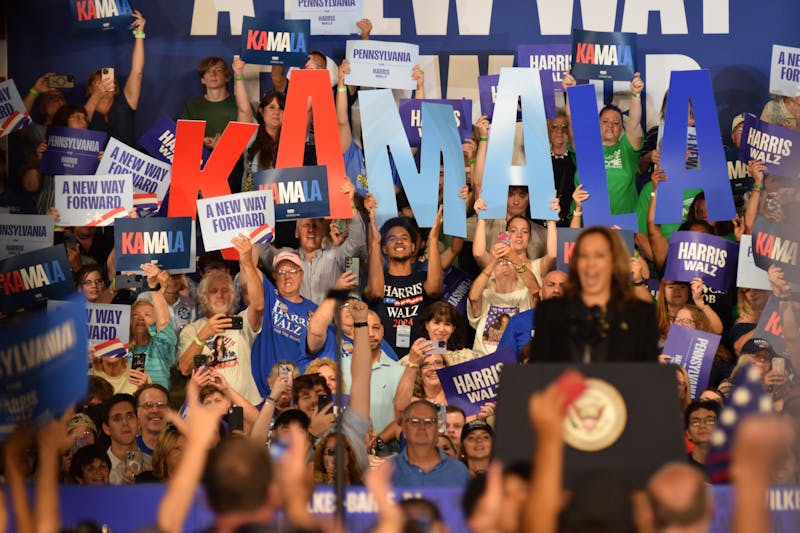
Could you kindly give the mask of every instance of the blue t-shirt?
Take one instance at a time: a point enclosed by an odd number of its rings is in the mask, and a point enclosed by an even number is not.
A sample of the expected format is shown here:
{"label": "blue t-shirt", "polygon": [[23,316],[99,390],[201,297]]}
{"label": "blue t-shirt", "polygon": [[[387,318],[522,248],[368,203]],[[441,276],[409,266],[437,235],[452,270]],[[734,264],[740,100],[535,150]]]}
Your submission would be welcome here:
{"label": "blue t-shirt", "polygon": [[522,347],[533,338],[535,323],[535,310],[531,309],[515,314],[509,321],[498,344],[497,349],[498,350],[509,346],[513,348],[517,357]]}
{"label": "blue t-shirt", "polygon": [[303,345],[299,342],[307,329],[310,315],[318,306],[304,297],[300,303],[291,302],[279,296],[276,287],[264,276],[264,292],[265,306],[261,331],[257,336],[253,344],[251,356],[251,362],[253,378],[262,396],[269,394],[270,389],[267,383],[267,379],[273,366],[280,360],[289,360],[298,363],[304,350]]}
{"label": "blue t-shirt", "polygon": [[470,481],[471,476],[465,465],[440,451],[440,462],[429,472],[424,472],[417,466],[409,463],[406,447],[394,459],[394,470],[392,476],[392,486],[399,487],[428,488],[433,487],[464,487]]}

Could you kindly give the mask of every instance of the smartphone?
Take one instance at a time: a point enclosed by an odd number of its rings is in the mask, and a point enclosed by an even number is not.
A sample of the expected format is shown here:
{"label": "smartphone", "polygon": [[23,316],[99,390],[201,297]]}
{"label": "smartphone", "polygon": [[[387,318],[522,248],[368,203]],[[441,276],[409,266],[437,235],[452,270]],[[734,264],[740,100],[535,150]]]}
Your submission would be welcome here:
{"label": "smartphone", "polygon": [[447,341],[441,340],[432,340],[433,347],[429,353],[431,355],[445,355],[447,350]]}
{"label": "smartphone", "polygon": [[141,452],[132,450],[128,450],[126,453],[126,459],[125,466],[126,470],[129,469],[134,472],[135,475],[141,472],[142,465]]}
{"label": "smartphone", "polygon": [[244,428],[243,407],[234,405],[230,407],[227,414],[228,418],[228,433],[231,434],[235,431],[243,432]]}
{"label": "smartphone", "polygon": [[237,330],[243,330],[243,317],[236,315],[231,315],[227,318],[231,318],[231,326],[226,329]]}
{"label": "smartphone", "polygon": [[319,394],[318,397],[318,412],[321,412],[329,406],[332,400],[330,396],[326,394]]}
{"label": "smartphone", "polygon": [[77,240],[74,234],[69,233],[64,235],[64,243],[67,247],[74,248],[78,246]]}
{"label": "smartphone", "polygon": [[55,89],[74,88],[75,85],[74,76],[70,75],[52,75],[48,77],[48,88]]}
{"label": "smartphone", "polygon": [[447,428],[446,419],[446,405],[439,404],[437,408],[438,428],[438,432],[442,434],[446,433]]}
{"label": "smartphone", "polygon": [[279,377],[291,376],[292,374],[292,365],[286,364],[279,364]]}
{"label": "smartphone", "polygon": [[195,355],[193,358],[193,362],[194,368],[197,372],[200,368],[207,364],[207,357],[204,355]]}
{"label": "smartphone", "polygon": [[356,281],[356,286],[349,292],[349,297],[352,298],[360,299],[359,291],[360,279],[360,263],[358,257],[349,257],[345,259],[345,268],[352,273]]}
{"label": "smartphone", "polygon": [[569,408],[583,393],[587,388],[582,374],[576,370],[572,369],[568,369],[557,379],[557,387],[564,393],[566,397],[564,405],[564,412],[566,412]]}
{"label": "smartphone", "polygon": [[771,368],[782,373],[786,373],[785,359],[782,357],[773,357],[771,360]]}
{"label": "smartphone", "polygon": [[131,357],[131,369],[144,372],[145,370],[146,353],[134,353]]}
{"label": "smartphone", "polygon": [[114,80],[114,78],[115,72],[113,67],[105,67],[101,69],[101,78],[104,82],[105,81],[109,79]]}
{"label": "smartphone", "polygon": [[498,242],[508,245],[510,244],[510,238],[509,234],[505,231],[502,231],[498,233]]}

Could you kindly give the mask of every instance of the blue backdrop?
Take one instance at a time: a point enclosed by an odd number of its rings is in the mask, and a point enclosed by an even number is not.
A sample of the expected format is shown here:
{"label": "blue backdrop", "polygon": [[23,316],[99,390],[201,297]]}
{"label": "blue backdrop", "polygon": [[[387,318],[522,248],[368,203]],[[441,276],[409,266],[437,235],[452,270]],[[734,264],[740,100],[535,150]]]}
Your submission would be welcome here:
{"label": "blue backdrop", "polygon": [[[478,90],[474,76],[495,73],[512,62],[518,44],[569,43],[571,29],[635,31],[639,33],[638,63],[647,83],[649,116],[648,123],[652,123],[668,79],[664,64],[686,69],[696,65],[710,69],[723,136],[729,136],[731,117],[743,111],[759,112],[767,99],[769,64],[772,43],[800,47],[800,35],[795,31],[800,15],[800,4],[794,0],[774,0],[767,9],[762,3],[743,0],[659,1],[661,11],[645,12],[644,2],[625,0],[422,0],[403,1],[365,0],[365,14],[375,22],[374,39],[416,42],[429,65],[425,67],[429,97],[460,98]],[[194,69],[201,58],[211,54],[229,58],[238,51],[241,14],[278,18],[283,17],[283,0],[131,0],[131,7],[141,10],[147,19],[146,62],[143,91],[137,121],[137,133],[143,132],[162,115],[177,117],[187,99],[202,91]],[[83,84],[91,71],[102,66],[116,66],[118,74],[127,75],[133,38],[128,30],[76,34],[71,31],[69,0],[32,0],[8,3],[8,42],[9,72],[24,94],[40,74],[49,71],[75,75],[80,85],[67,94],[71,100],[84,100]],[[339,61],[344,55],[344,36],[312,36],[310,45]],[[269,74],[262,74],[262,89],[268,89]],[[215,14],[215,4],[234,11]],[[440,95],[430,93],[440,85]]]}

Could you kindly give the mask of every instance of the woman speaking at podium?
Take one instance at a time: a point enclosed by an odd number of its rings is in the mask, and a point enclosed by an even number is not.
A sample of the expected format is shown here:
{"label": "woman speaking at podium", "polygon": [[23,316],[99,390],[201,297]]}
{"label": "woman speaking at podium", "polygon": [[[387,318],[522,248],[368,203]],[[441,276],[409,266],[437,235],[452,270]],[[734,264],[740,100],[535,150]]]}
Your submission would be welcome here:
{"label": "woman speaking at podium", "polygon": [[630,255],[616,231],[606,227],[594,226],[582,231],[574,247],[564,296],[541,301],[536,310],[536,332],[532,341],[530,362],[559,362],[582,363],[607,362],[657,362],[658,351],[657,342],[658,338],[654,306],[638,298],[634,293],[634,284],[641,285],[645,280],[632,278],[630,267]]}

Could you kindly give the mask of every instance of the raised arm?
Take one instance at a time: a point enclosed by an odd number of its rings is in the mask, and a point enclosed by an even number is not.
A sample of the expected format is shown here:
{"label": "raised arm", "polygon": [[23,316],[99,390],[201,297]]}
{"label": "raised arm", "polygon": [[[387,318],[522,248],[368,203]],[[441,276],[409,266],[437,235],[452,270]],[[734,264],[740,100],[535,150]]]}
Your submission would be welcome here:
{"label": "raised arm", "polygon": [[306,350],[308,354],[315,355],[323,348],[329,327],[333,321],[337,303],[333,298],[326,298],[316,309],[309,320],[306,338]]}
{"label": "raised arm", "polygon": [[265,399],[264,403],[253,424],[249,434],[250,439],[261,445],[267,444],[269,436],[269,431],[273,416],[277,403],[284,392],[291,389],[291,376],[279,376],[275,381],[271,388],[269,396]]}
{"label": "raised arm", "polygon": [[431,352],[433,345],[431,341],[422,337],[418,337],[414,342],[410,348],[405,369],[398,383],[394,398],[395,421],[399,420],[403,411],[411,402],[414,392],[415,380],[421,364],[427,355]]}
{"label": "raised arm", "polygon": [[[349,407],[365,419],[370,419],[370,385],[372,362],[368,326],[356,326],[354,330],[353,349],[351,365],[351,379]],[[349,301],[349,310],[354,322],[366,324],[369,312],[366,303],[354,299]]]}
{"label": "raised arm", "polygon": [[496,243],[493,248],[488,260],[482,268],[481,272],[473,282],[468,293],[468,305],[470,305],[472,315],[477,317],[481,314],[482,308],[482,297],[495,266],[500,258],[508,254],[509,246],[503,243]]}
{"label": "raised arm", "polygon": [[[475,163],[472,180],[473,194],[474,198],[480,198],[488,146],[488,141],[490,126],[488,119],[485,115],[479,118],[475,125],[479,135],[479,140],[475,156]],[[473,205],[476,210],[478,208]]]}
{"label": "raised arm", "polygon": [[344,59],[339,67],[338,82],[336,92],[336,111],[340,143],[342,152],[346,152],[349,148],[352,142],[352,132],[348,114],[348,94],[344,79],[346,75],[350,74],[349,61]]}
{"label": "raised arm", "polygon": [[568,129],[568,135],[570,146],[574,147],[574,134],[571,117],[568,95],[568,88],[578,85],[575,79],[571,74],[571,69],[569,69],[562,75],[562,86],[565,97],[565,111],[567,119]]}
{"label": "raised arm", "polygon": [[48,72],[37,79],[33,86],[24,96],[23,103],[27,111],[30,112],[38,96],[50,90],[48,84],[49,76],[56,74],[52,72]]}
{"label": "raised arm", "polygon": [[411,78],[415,80],[416,84],[415,99],[425,99],[424,84],[424,71],[417,65],[415,65],[412,70]]}
{"label": "raised arm", "polygon": [[723,325],[719,316],[710,306],[706,304],[703,297],[704,291],[704,284],[701,278],[698,277],[693,279],[690,285],[693,303],[703,312],[709,322],[710,332],[718,335],[722,333]]}
{"label": "raised arm", "polygon": [[625,133],[632,147],[637,150],[641,148],[643,137],[643,130],[641,125],[642,113],[642,109],[641,94],[644,88],[644,83],[640,76],[640,73],[636,72],[630,84],[631,98],[628,120],[625,126]]}
{"label": "raised arm", "polygon": [[443,285],[443,272],[439,247],[439,235],[441,227],[443,214],[443,206],[440,205],[435,219],[430,231],[427,243],[428,268],[426,280],[423,285],[425,292],[431,297],[436,297],[441,293]]}
{"label": "raised arm", "polygon": [[72,442],[67,432],[67,424],[74,412],[70,407],[60,418],[52,420],[44,425],[38,434],[39,456],[35,510],[36,510],[36,533],[56,533],[60,531],[61,519],[58,486],[58,476],[62,454],[69,449]]}
{"label": "raised arm", "polygon": [[141,91],[143,76],[143,72],[145,61],[145,49],[144,44],[145,36],[144,32],[146,21],[138,10],[135,10],[131,16],[135,19],[132,24],[134,36],[134,42],[131,60],[131,69],[124,88],[124,95],[131,109],[137,110]]}
{"label": "raised arm", "polygon": [[[487,249],[486,226],[486,219],[477,218],[475,230],[473,237],[473,245],[472,250],[473,256],[480,267],[485,269],[492,259],[492,255]],[[486,208],[486,203],[482,198],[478,198],[475,203],[475,208],[477,214]]]}
{"label": "raised arm", "polygon": [[648,239],[653,262],[659,271],[663,271],[665,261],[668,249],[669,243],[661,231],[660,226],[655,223],[655,212],[657,197],[658,184],[667,179],[662,168],[656,168],[651,175],[651,179],[653,186],[648,208],[647,221],[647,225]]}
{"label": "raised arm", "polygon": [[169,306],[165,298],[165,293],[170,276],[168,271],[160,270],[158,266],[152,263],[145,263],[139,266],[146,274],[155,313],[155,319],[156,327],[158,331],[162,330],[170,321]]}
{"label": "raised arm", "polygon": [[245,289],[249,303],[247,310],[247,317],[249,325],[253,331],[259,331],[261,327],[265,303],[264,302],[263,274],[257,269],[253,251],[253,245],[249,238],[243,234],[239,234],[239,236],[232,238],[232,242],[240,256],[240,280],[244,278]]}
{"label": "raised arm", "polygon": [[239,56],[234,56],[232,63],[232,68],[234,75],[234,93],[237,109],[237,121],[241,122],[250,123],[255,122],[252,107],[249,102],[244,79],[244,71],[246,64]]}
{"label": "raised arm", "polygon": [[764,191],[764,173],[766,166],[764,162],[751,159],[748,163],[748,171],[755,181],[746,206],[745,217],[745,228],[744,232],[748,234],[752,234],[755,223],[761,202],[765,196]]}
{"label": "raised arm", "polygon": [[[583,213],[582,204],[591,196],[587,191],[583,189],[584,185],[580,183],[575,189],[572,196],[575,205],[570,223],[570,228],[582,228]],[[549,241],[548,243],[548,251],[549,249]]]}
{"label": "raised arm", "polygon": [[376,220],[376,209],[374,205],[370,210],[370,227],[368,239],[368,274],[367,285],[365,289],[365,297],[368,299],[375,299],[383,297],[384,288],[385,282],[383,264],[383,256],[381,248],[381,237]]}
{"label": "raised arm", "polygon": [[243,407],[244,429],[245,434],[249,433],[259,414],[258,409],[237,391],[231,387],[223,375],[214,368],[207,369],[213,378],[213,384],[223,395],[228,397],[234,405]]}

